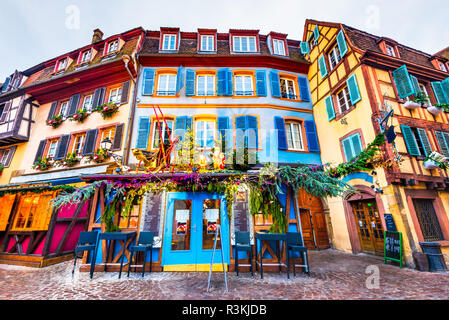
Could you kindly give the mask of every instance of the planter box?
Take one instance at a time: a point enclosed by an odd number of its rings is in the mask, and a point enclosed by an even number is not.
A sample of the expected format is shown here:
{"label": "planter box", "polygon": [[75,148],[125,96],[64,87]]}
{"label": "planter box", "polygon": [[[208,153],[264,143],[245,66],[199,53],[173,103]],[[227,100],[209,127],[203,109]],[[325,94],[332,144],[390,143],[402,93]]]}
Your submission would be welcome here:
{"label": "planter box", "polygon": [[426,170],[430,170],[439,168],[439,167],[436,163],[435,161],[431,160],[426,160],[428,161],[424,161],[423,165]]}
{"label": "planter box", "polygon": [[436,116],[442,113],[444,111],[440,108],[435,106],[429,106],[427,109],[429,112],[435,116]]}
{"label": "planter box", "polygon": [[421,104],[417,103],[413,101],[407,101],[404,105],[405,108],[413,110],[413,109],[417,109],[417,108],[421,107]]}

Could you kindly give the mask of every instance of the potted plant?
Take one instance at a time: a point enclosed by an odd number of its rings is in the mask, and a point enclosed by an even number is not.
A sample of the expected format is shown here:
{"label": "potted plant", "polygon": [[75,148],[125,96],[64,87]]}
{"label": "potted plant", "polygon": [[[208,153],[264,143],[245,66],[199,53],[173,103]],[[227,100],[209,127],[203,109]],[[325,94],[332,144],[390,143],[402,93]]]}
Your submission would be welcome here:
{"label": "potted plant", "polygon": [[86,109],[79,109],[77,112],[70,117],[70,120],[73,121],[81,122],[81,123],[87,118],[88,114]]}
{"label": "potted plant", "polygon": [[80,158],[78,157],[76,153],[69,153],[66,157],[65,159],[59,160],[55,162],[55,166],[73,167],[76,164],[80,162]]}
{"label": "potted plant", "polygon": [[104,120],[112,117],[114,114],[118,112],[119,108],[118,104],[114,102],[109,102],[111,103],[104,104],[99,106],[94,110],[101,113]]}
{"label": "potted plant", "polygon": [[47,158],[39,158],[38,161],[33,164],[33,169],[36,170],[44,171],[50,169],[48,168],[52,167],[55,162],[51,159]]}
{"label": "potted plant", "polygon": [[427,108],[427,110],[435,116],[439,115],[440,114],[444,111],[449,111],[449,104],[435,104],[437,105],[432,105]]}
{"label": "potted plant", "polygon": [[439,168],[444,169],[445,169],[449,168],[448,159],[444,156],[434,151],[425,157],[423,164],[425,169],[427,170],[431,170]]}
{"label": "potted plant", "polygon": [[56,128],[63,122],[62,115],[58,115],[51,118],[52,119],[47,120],[47,125],[52,126],[54,128]]}
{"label": "potted plant", "polygon": [[103,150],[104,149],[99,148],[96,152],[89,156],[88,162],[102,163],[103,162],[110,157],[107,151]]}

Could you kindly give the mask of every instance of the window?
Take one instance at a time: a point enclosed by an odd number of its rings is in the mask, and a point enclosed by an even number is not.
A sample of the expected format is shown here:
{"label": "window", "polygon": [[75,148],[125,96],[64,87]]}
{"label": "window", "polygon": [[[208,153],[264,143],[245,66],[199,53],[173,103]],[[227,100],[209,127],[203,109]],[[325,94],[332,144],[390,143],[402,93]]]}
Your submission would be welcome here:
{"label": "window", "polygon": [[393,47],[388,45],[386,45],[386,50],[388,55],[394,57],[396,57],[395,51]]}
{"label": "window", "polygon": [[256,37],[252,36],[234,36],[233,39],[233,51],[238,52],[257,52],[256,39]]}
{"label": "window", "polygon": [[201,46],[200,50],[203,51],[214,51],[214,36],[212,35],[202,35],[201,38]]}
{"label": "window", "polygon": [[68,103],[70,102],[66,101],[61,103],[60,108],[58,115],[61,115],[64,119],[66,114],[67,113],[68,105]]}
{"label": "window", "polygon": [[343,113],[349,109],[352,105],[349,94],[349,91],[347,87],[345,87],[344,89],[337,94],[337,99],[340,110],[340,113]]}
{"label": "window", "polygon": [[341,141],[342,144],[346,162],[350,161],[361,153],[363,149],[361,141],[360,134],[356,133]]}
{"label": "window", "polygon": [[427,92],[427,91],[426,87],[422,84],[419,84],[420,91],[427,97],[426,100],[426,104],[430,106],[431,104],[429,96]]}
{"label": "window", "polygon": [[338,45],[334,47],[329,54],[329,62],[330,68],[332,71],[341,60],[341,56],[340,51]]}
{"label": "window", "polygon": [[165,34],[163,37],[163,45],[162,50],[176,50],[176,34]]}
{"label": "window", "polygon": [[2,103],[4,104],[0,104],[0,119],[3,114],[5,107],[6,103]]}
{"label": "window", "polygon": [[284,78],[281,77],[280,80],[281,97],[283,98],[290,99],[294,99],[296,100],[297,98],[294,81],[292,79]]}
{"label": "window", "polygon": [[117,40],[115,40],[113,41],[109,43],[108,42],[106,54],[110,54],[115,52],[117,51],[119,46],[119,41]]}
{"label": "window", "polygon": [[47,158],[53,159],[55,157],[56,153],[57,146],[58,144],[58,140],[53,140],[49,142],[49,146],[47,154]]}
{"label": "window", "polygon": [[285,50],[285,40],[273,39],[273,50],[274,54],[279,55],[285,56],[286,55]]}
{"label": "window", "polygon": [[200,75],[198,76],[197,77],[197,95],[200,96],[215,96],[215,76],[209,75]]}
{"label": "window", "polygon": [[131,210],[128,215],[125,216],[124,211],[120,211],[119,226],[120,229],[137,229],[138,225],[139,217],[139,206],[135,204]]}
{"label": "window", "polygon": [[61,71],[66,69],[68,60],[66,57],[65,59],[59,60],[56,71],[57,72]]}
{"label": "window", "polygon": [[110,90],[109,99],[108,98],[108,103],[120,103],[121,99],[122,91],[122,87],[118,87],[120,88],[115,88]]}
{"label": "window", "polygon": [[253,82],[253,77],[249,75],[238,75],[236,76],[235,77],[235,95],[238,96],[252,96],[254,95]]}
{"label": "window", "polygon": [[73,153],[77,155],[83,154],[82,153],[85,140],[85,134],[81,134],[83,135],[79,135],[75,136],[72,150],[72,154]]}
{"label": "window", "polygon": [[32,195],[28,194],[23,196],[20,200],[15,219],[13,225],[12,231],[34,231],[47,230],[50,221],[51,215],[50,209],[51,207],[50,201],[52,200],[53,196],[52,194],[44,194]]}
{"label": "window", "polygon": [[214,120],[199,120],[195,122],[196,128],[195,132],[196,140],[197,144],[202,148],[206,148],[210,149],[214,147],[214,142],[216,138],[216,121]]}
{"label": "window", "polygon": [[164,139],[164,144],[169,144],[170,142],[170,138],[172,134],[173,130],[173,121],[169,120],[156,122],[153,123],[152,142],[152,149],[158,149],[160,145],[161,139],[161,132]]}
{"label": "window", "polygon": [[0,164],[4,166],[8,165],[8,158],[11,151],[11,149],[4,149],[0,150]]}
{"label": "window", "polygon": [[287,138],[288,149],[291,150],[300,151],[304,151],[303,140],[302,141],[301,123],[299,122],[292,122],[286,121],[285,123]]}
{"label": "window", "polygon": [[82,109],[87,110],[85,111],[90,112],[92,111],[93,101],[93,95],[88,95],[84,97],[83,106],[82,104]]}
{"label": "window", "polygon": [[157,93],[158,95],[167,96],[172,96],[176,95],[177,76],[173,74],[160,74],[158,80],[158,89]]}
{"label": "window", "polygon": [[91,50],[88,50],[84,51],[81,55],[80,64],[86,63],[86,62],[90,61],[91,57]]}
{"label": "window", "polygon": [[101,131],[101,136],[100,143],[106,139],[107,137],[112,143],[112,144],[114,143],[115,131],[115,126],[107,128],[106,128]]}
{"label": "window", "polygon": [[309,42],[309,52],[313,52],[312,51],[317,44],[315,39],[312,37],[311,37],[308,42]]}
{"label": "window", "polygon": [[440,61],[438,61],[439,66],[441,71],[448,72],[445,64]]}

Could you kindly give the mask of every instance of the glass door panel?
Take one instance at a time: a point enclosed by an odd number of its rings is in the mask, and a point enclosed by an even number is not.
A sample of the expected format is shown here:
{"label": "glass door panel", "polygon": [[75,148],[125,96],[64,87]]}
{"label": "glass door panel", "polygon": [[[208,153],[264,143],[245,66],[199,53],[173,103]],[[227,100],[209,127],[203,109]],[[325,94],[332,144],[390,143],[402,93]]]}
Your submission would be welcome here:
{"label": "glass door panel", "polygon": [[[203,214],[202,237],[202,249],[207,250],[213,249],[217,227],[217,224],[221,225],[221,199],[204,199],[203,202]],[[219,249],[221,248],[221,236],[220,233],[217,239],[217,244],[216,248]]]}
{"label": "glass door panel", "polygon": [[174,209],[172,229],[172,235],[171,250],[175,251],[186,250],[190,250],[191,230],[191,220],[192,204],[192,200],[174,200]]}

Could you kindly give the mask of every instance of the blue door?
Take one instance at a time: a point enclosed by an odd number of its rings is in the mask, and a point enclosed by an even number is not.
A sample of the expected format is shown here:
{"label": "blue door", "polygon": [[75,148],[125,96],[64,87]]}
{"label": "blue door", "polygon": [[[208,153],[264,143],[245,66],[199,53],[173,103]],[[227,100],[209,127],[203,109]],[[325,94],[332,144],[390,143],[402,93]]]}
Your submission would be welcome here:
{"label": "blue door", "polygon": [[[229,264],[229,220],[227,216],[226,204],[224,196],[216,194],[174,192],[176,193],[169,193],[167,199],[167,208],[165,216],[165,225],[163,247],[162,265],[201,265],[210,264],[212,257],[216,226],[217,224],[221,225],[221,232],[217,246],[218,250],[222,244],[225,258],[225,263]],[[217,250],[214,257],[214,263],[221,263],[221,251]]]}

